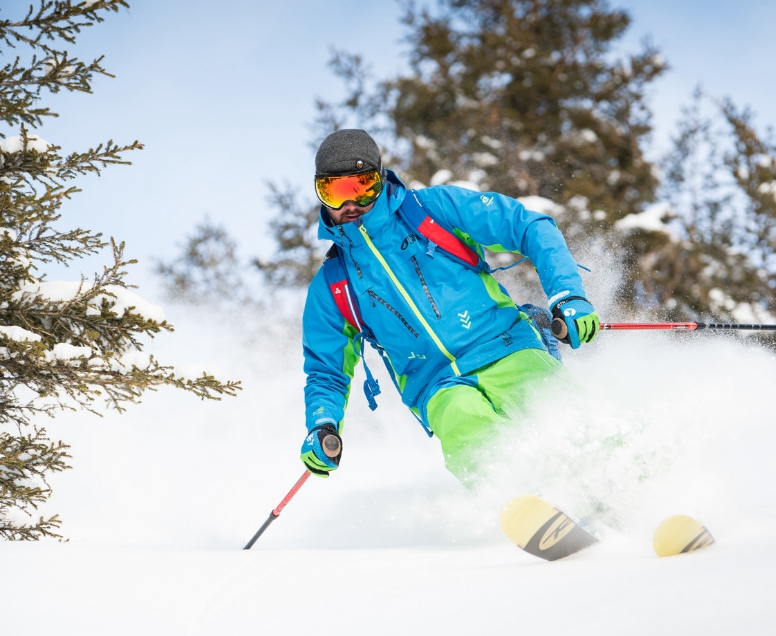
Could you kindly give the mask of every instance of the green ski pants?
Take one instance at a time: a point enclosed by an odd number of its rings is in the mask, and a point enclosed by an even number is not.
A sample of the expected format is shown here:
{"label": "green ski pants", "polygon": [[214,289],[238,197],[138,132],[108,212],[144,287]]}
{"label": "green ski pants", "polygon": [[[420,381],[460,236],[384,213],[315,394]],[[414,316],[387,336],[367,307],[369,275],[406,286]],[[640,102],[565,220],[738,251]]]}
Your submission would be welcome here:
{"label": "green ski pants", "polygon": [[471,485],[490,442],[500,426],[509,422],[509,417],[518,415],[526,400],[539,385],[550,377],[565,371],[563,365],[545,351],[536,349],[525,349],[516,352],[466,376],[448,379],[433,395],[427,404],[427,420],[441,443],[446,466],[464,485]]}

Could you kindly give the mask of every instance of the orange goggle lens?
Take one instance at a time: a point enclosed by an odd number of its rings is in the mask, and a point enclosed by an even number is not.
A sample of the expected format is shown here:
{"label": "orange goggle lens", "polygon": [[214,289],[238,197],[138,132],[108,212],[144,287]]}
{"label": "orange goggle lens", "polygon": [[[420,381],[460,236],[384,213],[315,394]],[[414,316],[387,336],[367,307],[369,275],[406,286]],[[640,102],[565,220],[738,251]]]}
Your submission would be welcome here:
{"label": "orange goggle lens", "polygon": [[382,189],[382,182],[378,170],[359,174],[340,176],[320,176],[315,178],[315,187],[317,196],[324,205],[337,211],[348,201],[353,201],[359,206],[366,206],[373,202],[379,195]]}

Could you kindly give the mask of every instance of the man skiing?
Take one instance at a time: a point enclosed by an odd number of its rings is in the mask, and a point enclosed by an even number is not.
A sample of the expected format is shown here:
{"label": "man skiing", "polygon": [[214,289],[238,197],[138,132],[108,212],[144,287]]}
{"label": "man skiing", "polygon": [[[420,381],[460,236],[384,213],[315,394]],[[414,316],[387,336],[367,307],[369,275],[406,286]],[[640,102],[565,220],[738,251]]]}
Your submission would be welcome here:
{"label": "man skiing", "polygon": [[[325,477],[339,466],[342,444],[330,444],[332,435],[339,439],[355,366],[368,341],[380,353],[403,400],[427,431],[440,439],[447,468],[465,484],[476,474],[478,455],[501,425],[520,408],[536,384],[562,370],[562,364],[550,353],[554,343],[531,316],[538,308],[517,306],[488,270],[483,248],[526,256],[536,268],[553,316],[564,321],[568,334],[564,340],[574,348],[595,338],[600,321],[585,293],[576,265],[552,217],[527,210],[515,199],[496,193],[481,193],[453,186],[438,186],[409,191],[393,172],[383,167],[378,146],[364,130],[345,129],[331,134],[321,143],[316,156],[315,187],[321,206],[318,236],[335,244],[310,286],[303,316],[303,336],[307,433],[300,457],[312,474]],[[365,389],[372,408],[379,389],[367,367]]]}

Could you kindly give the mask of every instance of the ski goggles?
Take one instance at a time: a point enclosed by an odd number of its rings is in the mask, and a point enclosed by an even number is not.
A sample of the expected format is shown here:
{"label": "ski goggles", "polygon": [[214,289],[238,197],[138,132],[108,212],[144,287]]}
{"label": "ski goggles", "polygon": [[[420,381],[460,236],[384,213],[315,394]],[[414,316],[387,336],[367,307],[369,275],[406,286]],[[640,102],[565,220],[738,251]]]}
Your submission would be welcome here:
{"label": "ski goggles", "polygon": [[383,186],[379,171],[375,170],[369,172],[340,176],[315,176],[315,187],[318,198],[325,206],[334,210],[338,210],[344,206],[346,202],[352,201],[361,207],[367,206],[377,199],[382,190]]}

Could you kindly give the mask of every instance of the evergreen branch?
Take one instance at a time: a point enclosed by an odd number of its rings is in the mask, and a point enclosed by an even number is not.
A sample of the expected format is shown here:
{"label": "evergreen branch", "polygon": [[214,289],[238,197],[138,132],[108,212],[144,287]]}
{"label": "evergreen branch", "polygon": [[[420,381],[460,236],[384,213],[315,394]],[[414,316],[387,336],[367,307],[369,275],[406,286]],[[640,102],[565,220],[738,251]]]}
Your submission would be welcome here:
{"label": "evergreen branch", "polygon": [[240,382],[231,381],[221,382],[205,373],[194,379],[178,375],[173,367],[161,365],[150,355],[146,363],[124,362],[114,354],[97,355],[93,352],[72,358],[58,359],[41,343],[20,343],[0,338],[0,386],[6,395],[21,386],[47,401],[41,402],[37,399],[24,404],[9,399],[0,416],[0,425],[11,422],[22,426],[28,424],[31,414],[40,413],[52,416],[55,411],[70,408],[74,405],[99,415],[92,403],[103,394],[108,406],[122,413],[125,409],[124,404],[139,403],[142,392],[164,386],[170,386],[190,392],[202,399],[220,400],[222,396],[233,396],[241,389]]}
{"label": "evergreen branch", "polygon": [[[33,259],[44,263],[52,261],[63,263],[96,253],[108,244],[101,240],[101,234],[93,234],[89,231],[78,228],[74,230],[60,231],[51,226],[61,218],[59,210],[64,200],[80,190],[73,188],[53,187],[46,184],[43,195],[0,184],[0,258],[7,265],[17,259],[23,264]],[[11,284],[10,280],[32,282],[33,278],[29,275],[22,277],[12,276],[13,272],[0,268],[0,289],[14,289],[18,287]]]}
{"label": "evergreen branch", "polygon": [[59,342],[70,342],[76,346],[95,347],[103,353],[112,351],[122,354],[129,349],[143,350],[139,335],[153,336],[163,330],[172,332],[172,326],[165,321],[160,322],[148,318],[130,306],[119,312],[115,311],[116,295],[112,289],[127,288],[124,278],[127,272],[123,269],[137,261],[123,259],[124,243],[118,244],[111,239],[113,251],[113,265],[104,267],[102,274],[95,274],[93,281],[87,285],[84,277],[66,299],[51,299],[41,292],[41,284],[33,283],[30,287],[6,296],[6,306],[0,306],[0,322],[21,327],[42,337],[44,343],[53,346]]}
{"label": "evergreen branch", "polygon": [[31,524],[12,523],[6,518],[9,510],[15,509],[30,517],[30,509],[35,509],[47,500],[50,490],[46,478],[47,474],[71,468],[65,461],[71,457],[67,452],[68,446],[62,442],[52,442],[48,439],[45,429],[35,427],[31,433],[14,436],[8,433],[0,432],[0,537],[7,539],[36,540],[45,536],[61,538],[55,531],[60,523],[56,515],[48,519],[40,518],[38,522]]}
{"label": "evergreen branch", "polygon": [[20,58],[0,69],[0,120],[11,126],[26,124],[35,127],[41,125],[43,116],[57,116],[47,108],[34,107],[44,89],[51,93],[56,93],[62,90],[92,93],[91,86],[95,74],[114,77],[100,65],[102,57],[95,60],[87,65],[75,58],[70,58],[66,51],[47,58],[41,59],[33,57],[30,65],[21,65]]}
{"label": "evergreen branch", "polygon": [[[117,12],[121,6],[129,9],[129,4],[124,0],[87,0],[79,2],[52,0],[40,0],[40,5],[37,10],[31,5],[25,17],[20,21],[0,20],[0,41],[13,48],[20,43],[49,52],[56,52],[45,41],[52,41],[59,39],[69,43],[74,43],[82,28],[104,21],[104,17],[97,12],[102,10]],[[32,31],[35,35],[26,35],[26,31]]]}
{"label": "evergreen branch", "polygon": [[36,541],[46,537],[62,540],[63,536],[57,532],[61,524],[58,514],[46,519],[41,516],[35,524],[14,524],[3,520],[3,510],[0,506],[0,537],[6,540],[17,540]]}
{"label": "evergreen branch", "polygon": [[132,144],[121,146],[110,140],[105,144],[101,144],[83,153],[73,153],[60,162],[51,166],[56,172],[56,176],[61,179],[70,179],[79,174],[86,174],[92,172],[100,174],[102,169],[110,165],[131,165],[130,161],[121,158],[121,153],[132,150],[142,150],[144,146],[136,140]]}

